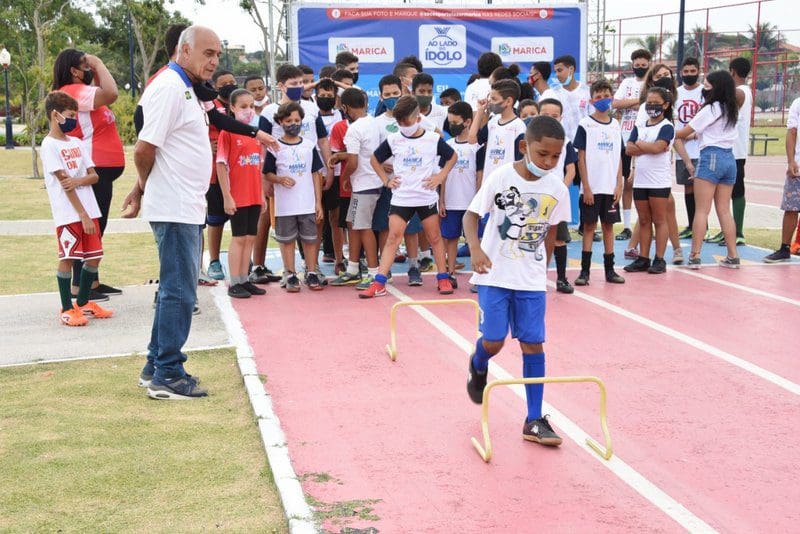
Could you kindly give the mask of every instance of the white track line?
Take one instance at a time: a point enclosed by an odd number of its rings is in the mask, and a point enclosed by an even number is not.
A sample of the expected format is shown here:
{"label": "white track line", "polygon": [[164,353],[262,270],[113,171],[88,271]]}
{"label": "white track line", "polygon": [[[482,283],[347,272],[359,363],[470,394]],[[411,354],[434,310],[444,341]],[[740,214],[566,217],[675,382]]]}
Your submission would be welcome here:
{"label": "white track line", "polygon": [[772,293],[720,279],[693,271],[685,269],[670,269],[672,271],[706,280],[715,283],[759,296],[785,303],[791,305],[800,307],[800,301]]}
{"label": "white track line", "polygon": [[[585,442],[591,436],[549,403],[543,402],[543,408],[552,415],[552,419],[562,432],[593,458],[598,461],[634,490],[687,530],[691,532],[716,532],[713,528],[626,463],[616,454],[608,461],[602,460]],[[467,340],[428,309],[420,306],[412,306],[411,308],[465,352],[470,354],[473,350],[474,341]],[[494,362],[490,362],[489,372],[499,379],[513,378],[510,374]],[[414,300],[394,286],[387,285],[387,291],[402,301]],[[524,386],[512,386],[512,390],[521,398],[525,399]]]}
{"label": "white track line", "polygon": [[279,492],[290,531],[294,534],[319,533],[313,519],[313,514],[305,498],[302,488],[291,463],[287,443],[278,418],[273,409],[271,400],[259,376],[252,350],[241,322],[227,295],[227,288],[222,285],[212,288],[212,294],[217,305],[231,341],[236,348],[237,360],[252,407],[256,418],[275,483]]}
{"label": "white track line", "polygon": [[[576,290],[573,295],[643,325],[724,361],[767,381],[796,395],[800,395],[800,385],[750,362],[690,336],[603,300],[580,291]],[[555,283],[548,281],[548,286],[555,288]]]}

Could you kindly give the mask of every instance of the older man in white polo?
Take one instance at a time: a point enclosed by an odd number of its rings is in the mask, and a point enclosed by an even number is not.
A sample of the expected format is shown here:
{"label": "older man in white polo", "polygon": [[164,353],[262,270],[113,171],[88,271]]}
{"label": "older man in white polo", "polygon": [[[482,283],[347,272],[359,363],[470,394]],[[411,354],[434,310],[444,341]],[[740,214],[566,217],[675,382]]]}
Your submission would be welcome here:
{"label": "older man in white polo", "polygon": [[147,87],[140,101],[144,114],[144,123],[135,147],[134,159],[138,175],[137,184],[125,200],[126,217],[135,217],[142,205],[143,218],[149,221],[157,243],[160,263],[159,290],[146,364],[141,373],[139,385],[147,387],[148,395],[155,399],[192,399],[206,396],[208,392],[198,387],[198,379],[186,373],[183,365],[187,358],[182,349],[189,335],[199,273],[200,229],[205,219],[206,202],[205,197],[212,158],[206,114],[192,87],[193,83],[210,80],[217,67],[221,51],[219,38],[211,29],[199,26],[190,26],[182,33],[178,44],[177,59]]}

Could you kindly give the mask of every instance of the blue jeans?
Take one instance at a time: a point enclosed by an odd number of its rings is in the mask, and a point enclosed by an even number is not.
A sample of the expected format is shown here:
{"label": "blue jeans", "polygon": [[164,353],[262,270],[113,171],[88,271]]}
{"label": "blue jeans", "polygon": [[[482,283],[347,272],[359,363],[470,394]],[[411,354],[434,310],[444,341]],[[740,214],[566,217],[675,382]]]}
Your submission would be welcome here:
{"label": "blue jeans", "polygon": [[189,335],[196,298],[196,291],[199,272],[200,240],[200,225],[165,222],[150,222],[156,240],[160,263],[159,286],[158,295],[148,351],[148,364],[155,366],[154,378],[159,380],[183,378],[186,374],[182,364],[188,359],[182,349]]}
{"label": "blue jeans", "polygon": [[698,163],[695,174],[697,178],[705,180],[717,185],[735,185],[737,174],[737,168],[736,161],[733,155],[732,149],[725,149],[714,146],[707,146],[701,149]]}

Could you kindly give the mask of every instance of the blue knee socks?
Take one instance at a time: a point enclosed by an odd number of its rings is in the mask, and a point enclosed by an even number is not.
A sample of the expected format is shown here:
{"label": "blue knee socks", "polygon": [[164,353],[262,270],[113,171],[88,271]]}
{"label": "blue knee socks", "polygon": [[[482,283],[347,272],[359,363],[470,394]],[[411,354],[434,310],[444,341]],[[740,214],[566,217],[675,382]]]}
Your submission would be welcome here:
{"label": "blue knee socks", "polygon": [[486,373],[488,370],[488,365],[489,361],[492,356],[485,349],[483,345],[483,338],[481,337],[476,343],[476,347],[472,362],[475,370],[481,373]]}
{"label": "blue knee socks", "polygon": [[[537,419],[542,417],[543,384],[527,384],[525,387],[528,412],[527,421]],[[523,354],[523,378],[536,378],[545,376],[545,353],[536,353],[534,354]]]}

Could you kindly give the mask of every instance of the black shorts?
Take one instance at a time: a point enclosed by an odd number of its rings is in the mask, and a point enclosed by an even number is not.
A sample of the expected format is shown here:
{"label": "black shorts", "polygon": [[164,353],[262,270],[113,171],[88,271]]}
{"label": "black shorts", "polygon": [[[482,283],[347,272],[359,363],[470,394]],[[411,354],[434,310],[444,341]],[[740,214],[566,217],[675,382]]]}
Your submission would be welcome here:
{"label": "black shorts", "polygon": [[232,235],[235,237],[249,236],[253,236],[257,235],[258,223],[261,211],[261,205],[250,205],[252,206],[237,207],[236,212],[230,218]]}
{"label": "black shorts", "polygon": [[740,198],[745,196],[745,165],[746,159],[736,159],[736,166],[737,170],[736,181],[733,188],[732,193],[732,198]]}
{"label": "black shorts", "polygon": [[350,203],[351,197],[339,197],[338,200],[339,213],[338,222],[338,227],[345,229],[347,229],[347,221],[346,221],[349,210]]}
{"label": "black shorts", "polygon": [[633,199],[636,201],[646,201],[650,198],[669,198],[671,192],[671,188],[644,188],[634,187],[633,192]]}
{"label": "black shorts", "polygon": [[570,240],[571,238],[567,222],[562,221],[558,223],[557,227],[556,236],[556,240],[566,242]]}
{"label": "black shorts", "polygon": [[614,202],[614,196],[611,194],[594,194],[594,205],[586,205],[584,202],[584,197],[582,193],[579,198],[579,204],[581,212],[581,224],[590,224],[597,223],[598,219],[603,223],[611,224],[620,222],[619,204]]}
{"label": "black shorts", "polygon": [[622,172],[623,178],[628,178],[631,174],[631,169],[632,157],[626,154],[625,146],[623,144],[621,156]]}
{"label": "black shorts", "polygon": [[331,188],[322,192],[322,203],[324,211],[329,211],[337,209],[339,206],[339,186],[340,180],[339,176],[335,176]]}
{"label": "black shorts", "polygon": [[423,221],[427,218],[434,215],[438,216],[439,211],[437,203],[426,206],[422,206],[410,207],[390,205],[389,215],[395,215],[399,216],[407,223],[411,220],[415,213],[418,214],[420,220]]}
{"label": "black shorts", "polygon": [[229,220],[229,216],[225,213],[224,206],[224,200],[219,183],[211,183],[206,194],[207,206],[207,214],[206,221],[207,225],[215,227],[224,226],[225,222]]}
{"label": "black shorts", "polygon": [[[676,158],[676,180],[677,184],[682,185],[688,185],[693,184],[693,180],[688,171],[684,162],[681,158]],[[698,159],[691,159],[692,164],[696,169],[698,164]]]}

